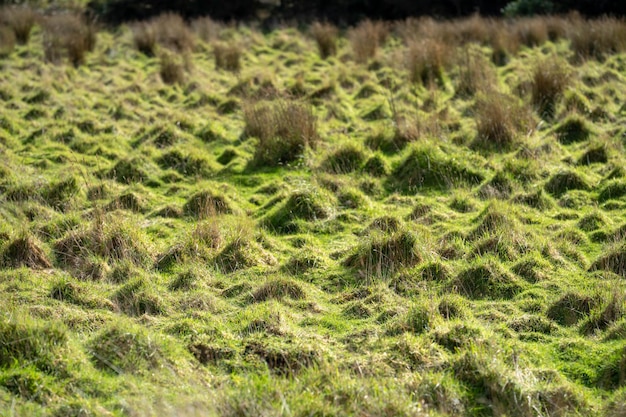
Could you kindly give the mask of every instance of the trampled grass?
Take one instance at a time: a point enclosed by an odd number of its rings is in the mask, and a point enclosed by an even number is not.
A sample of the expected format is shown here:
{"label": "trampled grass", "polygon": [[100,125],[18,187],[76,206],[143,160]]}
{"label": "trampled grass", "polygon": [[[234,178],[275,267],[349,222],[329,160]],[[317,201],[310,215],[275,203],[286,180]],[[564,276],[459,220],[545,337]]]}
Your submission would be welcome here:
{"label": "trampled grass", "polygon": [[[366,22],[349,30],[320,23],[302,32],[286,27],[263,33],[250,26],[225,25],[206,18],[189,25],[174,14],[99,32],[87,22],[69,14],[39,21],[32,30],[3,31],[0,88],[0,415],[108,416],[313,415],[623,416],[626,411],[626,169],[626,57],[622,37],[624,22],[612,19],[588,22],[579,17],[497,21],[478,18],[447,22],[424,19],[395,23]],[[160,20],[172,23],[170,32],[158,34],[153,29]],[[595,42],[584,42],[588,30]]]}

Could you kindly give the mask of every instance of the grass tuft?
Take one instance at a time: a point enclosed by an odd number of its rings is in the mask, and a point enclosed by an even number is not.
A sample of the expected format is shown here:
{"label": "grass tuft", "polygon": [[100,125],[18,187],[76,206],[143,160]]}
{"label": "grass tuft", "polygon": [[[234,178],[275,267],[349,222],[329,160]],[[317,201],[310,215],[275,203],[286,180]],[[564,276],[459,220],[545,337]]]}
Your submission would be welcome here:
{"label": "grass tuft", "polygon": [[380,45],[384,43],[388,34],[388,29],[384,23],[379,21],[364,20],[351,30],[349,34],[355,61],[362,64],[367,62],[371,59],[375,58]]}
{"label": "grass tuft", "polygon": [[71,14],[58,14],[46,18],[43,23],[44,37],[43,35],[44,51],[44,55],[47,62],[58,63],[65,57],[76,67],[84,64],[87,53],[94,50],[96,42],[96,29],[94,25],[88,22],[82,16]]}
{"label": "grass tuft", "polygon": [[28,43],[33,28],[37,22],[38,18],[37,12],[28,4],[24,4],[22,5],[4,6],[0,11],[0,22],[8,26],[12,31],[16,40],[19,44],[24,45]]}
{"label": "grass tuft", "polygon": [[242,50],[239,45],[232,43],[217,42],[213,44],[213,52],[215,60],[215,68],[237,73],[241,70],[241,64]]}
{"label": "grass tuft", "polygon": [[336,54],[337,50],[337,40],[338,30],[333,24],[316,22],[311,25],[310,30],[311,36],[315,39],[321,59],[325,59]]}
{"label": "grass tuft", "polygon": [[430,145],[417,145],[412,148],[406,158],[394,169],[388,183],[395,189],[404,193],[411,194],[422,189],[444,190],[463,185],[477,185],[485,179],[482,174],[450,157],[446,156],[440,149]]}
{"label": "grass tuft", "polygon": [[531,101],[538,113],[543,119],[550,120],[554,118],[558,101],[563,95],[570,82],[570,71],[566,62],[552,56],[537,62],[534,67],[532,75],[531,94]]}
{"label": "grass tuft", "polygon": [[464,270],[453,280],[452,285],[460,294],[472,299],[510,299],[523,290],[523,288],[517,280],[501,267],[499,263],[493,260],[487,260],[479,263]]}
{"label": "grass tuft", "polygon": [[311,107],[304,103],[279,99],[275,101],[254,103],[244,106],[245,134],[250,137],[256,137],[259,141],[254,156],[254,163],[258,166],[274,166],[293,162],[302,156],[307,147],[314,148],[319,140],[319,136],[317,128],[317,120]]}
{"label": "grass tuft", "polygon": [[355,248],[354,253],[347,258],[343,263],[347,267],[358,270],[360,275],[367,280],[375,278],[389,277],[399,270],[419,264],[422,260],[422,256],[419,251],[417,245],[417,237],[412,233],[405,231],[401,231],[395,233],[390,236],[381,236],[375,235],[367,241]]}
{"label": "grass tuft", "polygon": [[2,251],[1,261],[3,267],[18,268],[24,266],[33,269],[47,269],[53,266],[42,247],[41,243],[33,237],[26,233],[10,242]]}

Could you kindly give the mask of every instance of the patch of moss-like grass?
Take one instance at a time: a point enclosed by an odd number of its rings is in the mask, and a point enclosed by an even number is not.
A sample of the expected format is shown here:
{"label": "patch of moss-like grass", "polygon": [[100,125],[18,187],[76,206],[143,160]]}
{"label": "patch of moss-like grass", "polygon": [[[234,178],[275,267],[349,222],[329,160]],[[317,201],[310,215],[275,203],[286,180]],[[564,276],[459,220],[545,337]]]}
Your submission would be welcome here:
{"label": "patch of moss-like grass", "polygon": [[478,184],[483,181],[484,177],[480,172],[460,163],[455,159],[449,158],[440,150],[433,146],[415,146],[392,172],[388,182],[389,188],[405,193],[410,194],[423,189],[445,190],[464,185],[469,186]]}

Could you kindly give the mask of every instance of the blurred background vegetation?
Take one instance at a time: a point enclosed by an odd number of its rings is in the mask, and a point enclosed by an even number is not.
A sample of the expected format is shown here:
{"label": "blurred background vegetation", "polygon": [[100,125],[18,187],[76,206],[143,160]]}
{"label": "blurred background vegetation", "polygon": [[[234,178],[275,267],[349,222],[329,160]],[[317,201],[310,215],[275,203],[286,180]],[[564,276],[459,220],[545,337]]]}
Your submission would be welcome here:
{"label": "blurred background vegetation", "polygon": [[577,12],[587,16],[598,16],[603,15],[624,16],[626,8],[626,3],[621,1],[601,0],[443,0],[254,0],[233,0],[226,2],[218,0],[38,0],[0,0],[0,4],[23,3],[27,2],[43,8],[83,8],[103,22],[112,23],[142,19],[173,10],[186,18],[209,15],[214,19],[223,20],[239,20],[258,19],[271,21],[292,20],[307,22],[316,19],[326,20],[339,24],[352,24],[364,18],[377,19],[401,19],[406,17],[427,15],[443,18],[461,17],[477,13],[486,16],[502,16],[511,17],[541,14],[562,14]]}

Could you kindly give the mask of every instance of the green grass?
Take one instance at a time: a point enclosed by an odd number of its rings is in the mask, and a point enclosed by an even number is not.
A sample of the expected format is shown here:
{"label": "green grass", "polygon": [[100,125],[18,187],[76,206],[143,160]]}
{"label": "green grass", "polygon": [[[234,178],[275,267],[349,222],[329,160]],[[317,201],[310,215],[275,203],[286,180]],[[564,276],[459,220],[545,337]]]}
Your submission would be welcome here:
{"label": "green grass", "polygon": [[[573,52],[570,37],[591,27],[581,19],[498,22],[473,18],[461,22],[367,23],[346,33],[321,23],[310,33],[287,27],[263,33],[249,26],[213,26],[210,45],[184,29],[137,51],[131,27],[98,32],[94,49],[75,59],[47,62],[43,44],[52,36],[36,24],[26,44],[16,43],[0,63],[0,332],[0,416],[320,415],[619,416],[626,412],[626,283],[626,173],[625,142],[626,54],[612,43],[610,51]],[[162,68],[164,52],[180,65],[183,78],[168,79]],[[502,51],[489,31],[499,29],[522,45]],[[569,25],[565,35],[540,36],[546,23]]]}

